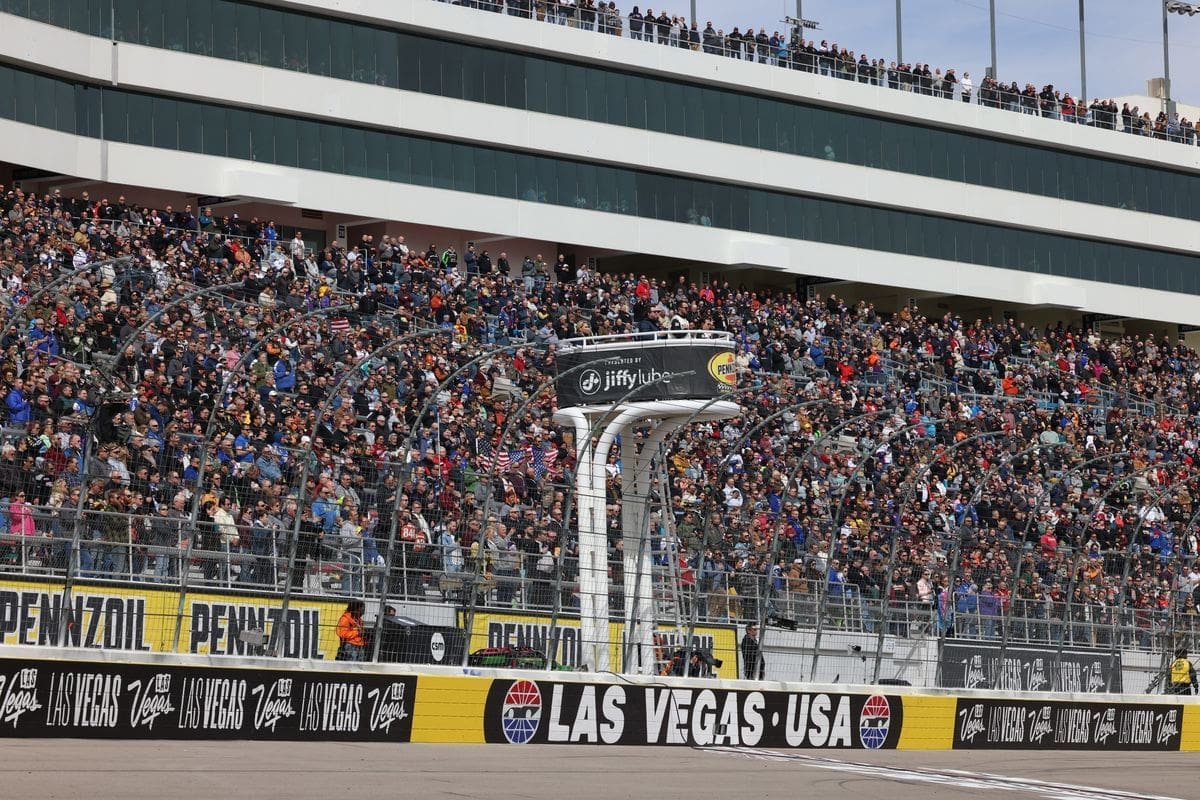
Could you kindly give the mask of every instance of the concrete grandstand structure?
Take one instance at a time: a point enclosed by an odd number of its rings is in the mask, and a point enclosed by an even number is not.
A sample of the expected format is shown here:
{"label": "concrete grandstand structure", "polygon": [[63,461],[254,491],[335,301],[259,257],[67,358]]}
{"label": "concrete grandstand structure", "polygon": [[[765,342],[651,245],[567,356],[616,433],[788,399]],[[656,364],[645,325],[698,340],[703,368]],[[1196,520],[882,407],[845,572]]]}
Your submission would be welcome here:
{"label": "concrete grandstand structure", "polygon": [[[575,337],[727,330],[736,344],[740,417],[718,426],[699,414],[665,437],[640,495],[656,503],[652,588],[664,669],[677,648],[717,649],[730,678],[751,673],[733,645],[746,623],[773,624],[763,643],[768,678],[856,676],[1001,687],[1009,678],[988,664],[1052,657],[1055,670],[1021,689],[1147,689],[1164,654],[1196,634],[1200,357],[1190,345],[1200,287],[1200,148],[1114,130],[1098,117],[1075,123],[852,80],[422,0],[363,0],[347,10],[310,0],[0,4],[0,138],[4,153],[0,260],[9,317],[3,385],[8,413],[0,459],[5,642],[234,653],[263,645],[242,634],[288,622],[289,634],[269,637],[284,655],[333,655],[335,607],[351,597],[466,630],[475,647],[527,644],[575,667],[597,663],[572,649],[580,579],[574,474],[588,437],[555,423],[556,346]],[[610,587],[624,585],[625,554],[621,502],[622,459],[639,454],[623,441],[584,504],[606,520]],[[614,620],[638,601],[616,590],[608,597]],[[607,632],[618,670],[623,631]]]}
{"label": "concrete grandstand structure", "polygon": [[[76,3],[57,25],[10,15],[0,50],[9,64],[67,80],[40,88],[8,74],[18,114],[35,114],[38,97],[72,116],[41,123],[6,113],[3,127],[12,162],[88,179],[212,196],[264,199],[280,205],[574,245],[584,251],[648,254],[726,268],[752,266],[810,276],[1188,324],[1198,232],[1194,180],[1200,150],[994,109],[667,48],[423,0],[366,3],[337,19],[319,2],[286,2],[270,8],[216,1],[174,10],[155,4],[117,4],[110,18],[107,2]],[[28,18],[39,4],[13,3]],[[340,55],[342,40],[356,55]]]}

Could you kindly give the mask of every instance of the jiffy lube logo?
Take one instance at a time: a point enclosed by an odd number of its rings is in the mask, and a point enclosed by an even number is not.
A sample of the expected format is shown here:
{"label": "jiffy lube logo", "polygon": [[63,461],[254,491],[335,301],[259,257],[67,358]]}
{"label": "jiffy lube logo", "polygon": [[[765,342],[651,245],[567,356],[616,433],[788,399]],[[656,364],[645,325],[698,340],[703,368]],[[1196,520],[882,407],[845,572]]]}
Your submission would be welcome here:
{"label": "jiffy lube logo", "polygon": [[507,742],[514,744],[525,744],[533,738],[538,728],[542,712],[542,697],[538,686],[531,681],[521,680],[513,683],[505,694],[501,711],[501,727]]}
{"label": "jiffy lube logo", "polygon": [[0,675],[0,724],[11,724],[15,730],[23,714],[40,710],[42,706],[37,699],[37,685],[38,673],[37,668],[23,668],[10,675]]}
{"label": "jiffy lube logo", "polygon": [[130,724],[131,728],[145,727],[149,730],[153,730],[156,721],[173,713],[176,709],[170,698],[171,678],[170,673],[159,673],[144,682],[139,679],[130,682],[127,687],[133,696],[133,704],[130,710]]}
{"label": "jiffy lube logo", "polygon": [[603,384],[603,380],[599,372],[594,369],[588,369],[583,372],[579,380],[579,387],[582,394],[589,396],[598,392]]}
{"label": "jiffy lube logo", "polygon": [[254,726],[256,730],[268,729],[274,732],[280,721],[293,717],[297,713],[292,701],[293,689],[293,678],[278,678],[269,685],[259,684],[250,691],[255,698]]}

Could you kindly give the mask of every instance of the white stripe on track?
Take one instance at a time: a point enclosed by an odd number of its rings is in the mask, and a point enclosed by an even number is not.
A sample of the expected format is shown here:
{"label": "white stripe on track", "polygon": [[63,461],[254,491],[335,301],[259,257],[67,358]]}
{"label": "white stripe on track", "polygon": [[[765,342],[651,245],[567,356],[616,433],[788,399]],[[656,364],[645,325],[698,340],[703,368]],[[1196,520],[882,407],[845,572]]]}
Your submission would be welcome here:
{"label": "white stripe on track", "polygon": [[842,760],[803,753],[750,748],[712,747],[704,749],[722,754],[783,763],[797,763],[820,769],[857,774],[876,779],[936,784],[964,789],[1003,791],[1021,791],[1050,800],[1183,800],[1180,798],[1129,792],[1120,790],[1054,782],[954,769],[938,769],[915,767],[900,767]]}

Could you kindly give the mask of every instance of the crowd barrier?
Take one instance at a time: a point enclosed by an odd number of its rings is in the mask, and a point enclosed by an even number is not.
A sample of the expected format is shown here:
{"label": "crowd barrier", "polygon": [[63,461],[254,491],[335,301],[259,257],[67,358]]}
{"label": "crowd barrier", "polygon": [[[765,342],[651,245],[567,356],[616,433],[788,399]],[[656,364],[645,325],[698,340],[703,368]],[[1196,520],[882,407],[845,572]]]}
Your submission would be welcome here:
{"label": "crowd barrier", "polygon": [[1200,751],[1200,702],[1191,697],[1143,698],[1061,695],[1053,699],[1017,693],[915,691],[906,688],[809,685],[705,679],[646,678],[524,671],[297,662],[287,667],[266,659],[219,660],[204,656],[63,649],[51,652],[0,646],[0,737],[356,741],[445,743],[727,746],[822,749],[1033,749],[1157,751]]}

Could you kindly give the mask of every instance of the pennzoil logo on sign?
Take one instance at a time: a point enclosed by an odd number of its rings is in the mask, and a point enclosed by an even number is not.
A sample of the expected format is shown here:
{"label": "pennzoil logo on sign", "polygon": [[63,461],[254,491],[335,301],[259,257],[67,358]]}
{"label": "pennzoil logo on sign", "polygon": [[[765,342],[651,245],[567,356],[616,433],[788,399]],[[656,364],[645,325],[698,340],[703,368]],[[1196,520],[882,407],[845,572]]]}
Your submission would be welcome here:
{"label": "pennzoil logo on sign", "polygon": [[733,352],[722,352],[709,359],[708,370],[711,375],[718,383],[722,391],[730,391],[737,383],[737,364]]}

